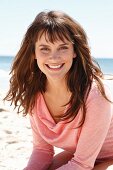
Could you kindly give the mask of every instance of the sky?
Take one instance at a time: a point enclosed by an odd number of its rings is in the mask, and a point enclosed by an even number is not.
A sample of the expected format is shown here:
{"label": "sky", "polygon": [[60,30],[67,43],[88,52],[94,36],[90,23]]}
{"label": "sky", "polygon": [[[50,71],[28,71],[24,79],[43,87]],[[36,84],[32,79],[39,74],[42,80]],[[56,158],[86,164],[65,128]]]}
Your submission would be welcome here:
{"label": "sky", "polygon": [[113,58],[113,0],[79,0],[0,0],[0,55],[11,55],[15,56],[18,51],[20,47],[20,45],[28,27],[32,22],[38,13],[45,10],[58,10],[66,12],[69,15],[79,22],[85,30],[88,37],[89,45],[91,49],[91,52],[92,56],[101,58],[105,57],[106,58]]}

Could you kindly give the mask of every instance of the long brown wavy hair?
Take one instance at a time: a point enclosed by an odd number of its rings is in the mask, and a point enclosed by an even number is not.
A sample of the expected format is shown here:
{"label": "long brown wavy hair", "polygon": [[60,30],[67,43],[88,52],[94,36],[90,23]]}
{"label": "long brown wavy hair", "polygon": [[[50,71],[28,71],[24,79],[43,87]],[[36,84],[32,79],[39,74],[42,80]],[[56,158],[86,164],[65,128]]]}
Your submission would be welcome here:
{"label": "long brown wavy hair", "polygon": [[68,104],[70,103],[70,107],[64,115],[60,116],[61,120],[66,120],[70,118],[73,120],[78,113],[79,109],[83,109],[83,118],[81,122],[81,126],[83,123],[85,118],[86,110],[85,102],[89,93],[90,89],[91,89],[92,81],[95,80],[102,95],[108,100],[104,90],[104,88],[100,78],[103,78],[103,74],[100,69],[98,65],[94,61],[91,56],[89,47],[86,34],[84,30],[79,23],[70,17],[66,14],[62,12],[56,11],[51,11],[47,12],[42,12],[37,15],[35,19],[29,27],[25,35],[19,51],[18,52],[14,60],[11,71],[10,88],[5,98],[5,100],[11,101],[11,105],[13,102],[16,108],[18,105],[18,113],[22,112],[24,116],[28,113],[32,114],[32,110],[35,104],[36,95],[41,92],[41,93],[46,91],[46,77],[40,70],[37,65],[35,58],[35,44],[38,38],[40,38],[44,32],[46,34],[50,42],[54,43],[55,41],[59,39],[63,41],[66,39],[72,42],[76,53],[77,57],[73,59],[73,63],[71,68],[69,71],[67,78],[67,88],[71,91],[72,95]]}

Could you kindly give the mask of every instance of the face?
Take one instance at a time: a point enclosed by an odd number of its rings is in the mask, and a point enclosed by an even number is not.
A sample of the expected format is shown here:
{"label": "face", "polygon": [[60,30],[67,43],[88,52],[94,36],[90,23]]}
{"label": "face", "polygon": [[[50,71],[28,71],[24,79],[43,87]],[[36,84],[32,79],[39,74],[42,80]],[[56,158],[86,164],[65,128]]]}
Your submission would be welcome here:
{"label": "face", "polygon": [[43,34],[40,39],[38,39],[35,45],[35,56],[37,60],[37,64],[40,70],[46,75],[48,81],[49,80],[56,80],[60,79],[61,80],[65,78],[72,65],[73,59],[74,58],[76,57],[76,53],[75,55],[73,44],[69,41],[65,39],[65,41],[64,42],[60,40],[56,41],[53,43],[46,39],[44,34]]}

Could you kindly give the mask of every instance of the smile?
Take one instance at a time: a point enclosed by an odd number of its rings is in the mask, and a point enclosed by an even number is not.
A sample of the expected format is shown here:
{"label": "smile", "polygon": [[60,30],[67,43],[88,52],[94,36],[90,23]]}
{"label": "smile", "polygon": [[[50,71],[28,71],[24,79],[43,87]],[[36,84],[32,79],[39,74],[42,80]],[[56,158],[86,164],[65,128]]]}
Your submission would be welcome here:
{"label": "smile", "polygon": [[52,65],[46,64],[46,66],[50,69],[56,69],[57,70],[63,67],[64,64]]}

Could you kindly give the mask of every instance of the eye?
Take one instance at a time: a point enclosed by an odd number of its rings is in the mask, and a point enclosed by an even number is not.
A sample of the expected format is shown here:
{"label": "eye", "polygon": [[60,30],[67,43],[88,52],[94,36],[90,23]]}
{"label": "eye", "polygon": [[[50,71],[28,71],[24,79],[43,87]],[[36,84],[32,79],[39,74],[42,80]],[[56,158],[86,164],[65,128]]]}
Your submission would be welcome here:
{"label": "eye", "polygon": [[49,48],[45,47],[44,47],[40,49],[43,53],[47,53],[51,50]]}
{"label": "eye", "polygon": [[69,48],[66,46],[62,46],[58,49],[63,50],[67,50]]}

